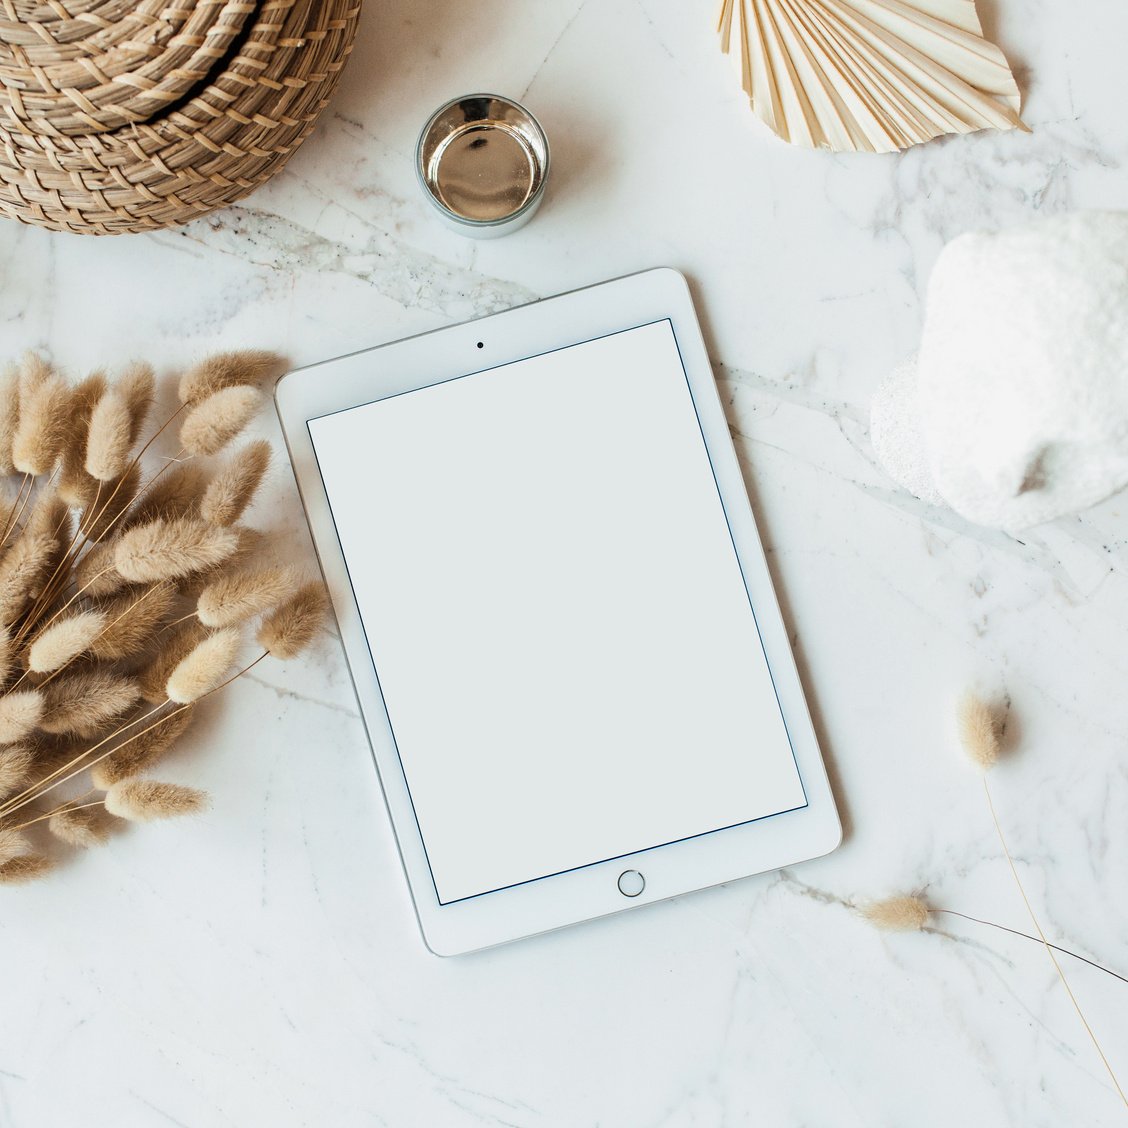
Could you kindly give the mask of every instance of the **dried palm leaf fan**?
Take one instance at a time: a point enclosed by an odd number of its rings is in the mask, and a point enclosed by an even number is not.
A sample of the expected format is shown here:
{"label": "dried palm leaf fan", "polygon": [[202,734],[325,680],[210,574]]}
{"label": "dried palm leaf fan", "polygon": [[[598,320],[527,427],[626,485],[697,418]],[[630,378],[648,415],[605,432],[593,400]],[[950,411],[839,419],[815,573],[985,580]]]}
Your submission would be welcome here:
{"label": "dried palm leaf fan", "polygon": [[950,133],[966,133],[986,128],[1026,130],[1019,117],[1020,97],[1012,72],[1000,49],[985,39],[973,0],[723,0],[718,25],[724,52],[729,52],[735,28],[740,51],[743,86],[757,115],[782,139],[799,145],[843,151],[891,152]]}
{"label": "dried palm leaf fan", "polygon": [[310,131],[331,94],[352,47],[361,0],[0,0],[0,214],[49,228],[96,235],[138,231],[183,223],[244,196],[278,171]]}

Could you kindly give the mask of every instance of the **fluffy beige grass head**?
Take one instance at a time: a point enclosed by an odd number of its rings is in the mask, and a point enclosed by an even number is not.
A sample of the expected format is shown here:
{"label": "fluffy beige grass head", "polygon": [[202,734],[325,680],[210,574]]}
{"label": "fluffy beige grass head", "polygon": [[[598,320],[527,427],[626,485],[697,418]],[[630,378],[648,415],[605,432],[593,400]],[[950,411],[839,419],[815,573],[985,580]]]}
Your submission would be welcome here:
{"label": "fluffy beige grass head", "polygon": [[270,444],[261,440],[248,444],[239,451],[225,468],[209,483],[200,503],[200,514],[206,520],[214,524],[228,526],[239,520],[256,493],[270,461]]}
{"label": "fluffy beige grass head", "polygon": [[5,476],[14,472],[15,468],[12,459],[13,444],[19,421],[19,394],[20,379],[19,370],[13,365],[8,365],[0,375],[0,476]]}
{"label": "fluffy beige grass head", "polygon": [[14,858],[26,853],[30,847],[27,840],[20,832],[9,829],[0,828],[0,866],[5,865]]}
{"label": "fluffy beige grass head", "polygon": [[105,808],[112,814],[128,820],[144,822],[198,813],[206,808],[207,794],[202,791],[178,785],[147,780],[131,780],[122,781],[111,786],[105,797]]}
{"label": "fluffy beige grass head", "polygon": [[984,771],[990,770],[999,758],[999,727],[995,710],[976,694],[970,691],[961,698],[958,709],[958,721],[960,740],[964,751],[971,762]]}
{"label": "fluffy beige grass head", "polygon": [[111,754],[99,760],[92,768],[91,777],[95,788],[105,791],[122,780],[135,777],[158,763],[188,727],[194,716],[194,707],[188,706],[175,710],[156,720],[143,720],[134,726],[135,732],[127,732],[124,740]]}
{"label": "fluffy beige grass head", "polygon": [[265,651],[280,659],[289,659],[296,656],[312,642],[321,628],[328,605],[325,589],[321,583],[315,581],[303,585],[261,622],[256,638]]}
{"label": "fluffy beige grass head", "polygon": [[22,787],[28,782],[34,762],[34,754],[30,748],[17,744],[0,747],[0,799],[4,798]]}
{"label": "fluffy beige grass head", "polygon": [[181,577],[218,564],[230,557],[237,547],[239,538],[231,531],[194,518],[186,518],[160,519],[125,531],[119,539],[115,554],[115,567],[120,575],[133,582],[150,582]]}
{"label": "fluffy beige grass head", "polygon": [[68,429],[68,388],[61,378],[51,375],[21,396],[19,421],[12,443],[12,461],[16,470],[38,476],[50,472],[59,457]]}
{"label": "fluffy beige grass head", "polygon": [[921,897],[914,895],[897,895],[870,903],[862,908],[862,915],[874,926],[885,931],[919,931],[925,927],[928,921],[930,912],[928,905]]}
{"label": "fluffy beige grass head", "polygon": [[22,739],[37,726],[43,714],[45,703],[42,693],[38,689],[13,690],[0,697],[0,744],[10,744]]}
{"label": "fluffy beige grass head", "polygon": [[149,364],[142,362],[133,362],[126,369],[115,385],[128,406],[130,417],[130,446],[137,442],[154,401],[155,387],[155,378],[153,369]]}
{"label": "fluffy beige grass head", "polygon": [[190,410],[180,429],[180,443],[190,455],[209,456],[215,454],[240,433],[258,409],[262,400],[261,394],[253,387],[241,385],[222,389],[213,393]]}
{"label": "fluffy beige grass head", "polygon": [[38,531],[28,525],[19,535],[0,560],[0,624],[10,624],[18,618],[28,604],[40,591],[50,569],[57,544],[56,537]]}
{"label": "fluffy beige grass head", "polygon": [[86,444],[85,467],[88,474],[101,481],[110,481],[120,476],[126,468],[132,443],[131,436],[132,418],[129,405],[124,396],[114,388],[109,388],[94,407],[89,421]]}
{"label": "fluffy beige grass head", "polygon": [[113,822],[102,804],[88,805],[73,801],[55,809],[48,822],[48,829],[55,837],[72,846],[84,848],[102,844],[108,839]]}
{"label": "fluffy beige grass head", "polygon": [[16,884],[33,881],[42,876],[53,868],[55,863],[44,855],[33,853],[24,853],[13,858],[0,866],[0,884]]}
{"label": "fluffy beige grass head", "polygon": [[129,508],[137,494],[140,486],[141,472],[138,464],[132,461],[121,476],[98,484],[97,492],[83,511],[80,526],[83,533],[89,540],[98,541],[119,528],[123,516]]}
{"label": "fluffy beige grass head", "polygon": [[105,619],[105,626],[92,640],[90,649],[97,659],[114,660],[136,657],[149,643],[174,606],[177,596],[175,585],[167,580],[142,588],[130,588],[115,597],[102,601],[98,609]]}
{"label": "fluffy beige grass head", "polygon": [[116,570],[115,561],[117,542],[116,538],[107,540],[91,546],[82,556],[75,569],[75,577],[77,585],[84,595],[95,597],[110,594],[122,588],[127,582]]}
{"label": "fluffy beige grass head", "polygon": [[97,487],[96,481],[87,473],[85,466],[88,431],[91,414],[106,390],[106,377],[100,370],[85,378],[72,390],[68,407],[68,432],[63,447],[60,470],[57,481],[58,495],[71,507],[84,508],[90,501]]}
{"label": "fluffy beige grass head", "polygon": [[56,619],[36,636],[29,649],[28,660],[29,669],[35,673],[47,673],[58,669],[88,649],[106,627],[107,620],[105,615],[95,609],[71,613]]}
{"label": "fluffy beige grass head", "polygon": [[97,738],[138,700],[139,692],[135,680],[96,668],[61,675],[43,687],[45,706],[38,725],[47,733]]}
{"label": "fluffy beige grass head", "polygon": [[125,529],[148,523],[157,518],[169,519],[195,515],[206,487],[206,472],[197,461],[190,459],[170,468],[162,470],[141,493],[122,526]]}
{"label": "fluffy beige grass head", "polygon": [[194,702],[218,686],[232,665],[241,643],[240,631],[230,628],[217,631],[203,639],[177,664],[170,674],[166,687],[167,698],[171,701],[183,704]]}
{"label": "fluffy beige grass head", "polygon": [[233,626],[271,609],[294,594],[296,580],[293,570],[283,565],[237,572],[230,575],[221,575],[207,585],[200,594],[197,605],[197,616],[204,625],[215,628]]}
{"label": "fluffy beige grass head", "polygon": [[280,376],[287,366],[284,358],[272,352],[261,350],[243,350],[212,355],[182,375],[179,387],[179,395],[182,403],[194,405],[220,389],[239,385],[260,386],[271,379]]}
{"label": "fluffy beige grass head", "polygon": [[139,686],[143,699],[151,704],[160,704],[167,700],[167,682],[174,669],[207,635],[205,628],[194,618],[172,631],[163,641],[153,660],[139,676]]}

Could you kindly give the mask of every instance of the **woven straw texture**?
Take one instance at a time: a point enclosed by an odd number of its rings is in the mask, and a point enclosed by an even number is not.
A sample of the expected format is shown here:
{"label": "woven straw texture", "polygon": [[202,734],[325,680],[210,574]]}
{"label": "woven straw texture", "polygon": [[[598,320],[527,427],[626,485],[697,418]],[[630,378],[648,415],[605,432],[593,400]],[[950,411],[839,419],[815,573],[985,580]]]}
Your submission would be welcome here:
{"label": "woven straw texture", "polygon": [[52,229],[98,234],[133,232],[181,224],[242,197],[276,173],[312,129],[333,90],[352,47],[361,0],[0,0],[0,214]]}

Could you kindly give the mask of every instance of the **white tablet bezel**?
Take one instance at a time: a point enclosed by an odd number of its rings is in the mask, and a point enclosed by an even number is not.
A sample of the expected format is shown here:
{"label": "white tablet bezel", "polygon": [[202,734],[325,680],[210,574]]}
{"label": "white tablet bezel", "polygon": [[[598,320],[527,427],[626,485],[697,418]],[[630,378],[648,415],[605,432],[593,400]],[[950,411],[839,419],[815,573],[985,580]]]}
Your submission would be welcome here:
{"label": "white tablet bezel", "polygon": [[[425,943],[439,956],[463,953],[781,867],[830,852],[842,841],[840,824],[686,280],[675,269],[659,268],[293,371],[279,381],[274,398],[334,610]],[[450,904],[439,904],[394,742],[307,427],[309,419],[663,319],[671,321],[807,800],[803,808]],[[630,899],[620,892],[617,878],[629,868],[645,875],[645,890]]]}

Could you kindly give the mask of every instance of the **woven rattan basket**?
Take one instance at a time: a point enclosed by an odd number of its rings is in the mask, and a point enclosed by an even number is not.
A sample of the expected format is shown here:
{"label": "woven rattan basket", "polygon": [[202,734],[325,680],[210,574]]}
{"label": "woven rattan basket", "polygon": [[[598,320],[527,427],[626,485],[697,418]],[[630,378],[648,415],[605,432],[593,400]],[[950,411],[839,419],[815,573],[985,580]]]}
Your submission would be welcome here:
{"label": "woven rattan basket", "polygon": [[312,129],[333,90],[351,49],[362,0],[0,0],[0,214],[48,228],[94,234],[133,232],[181,224],[244,196],[279,170]]}

